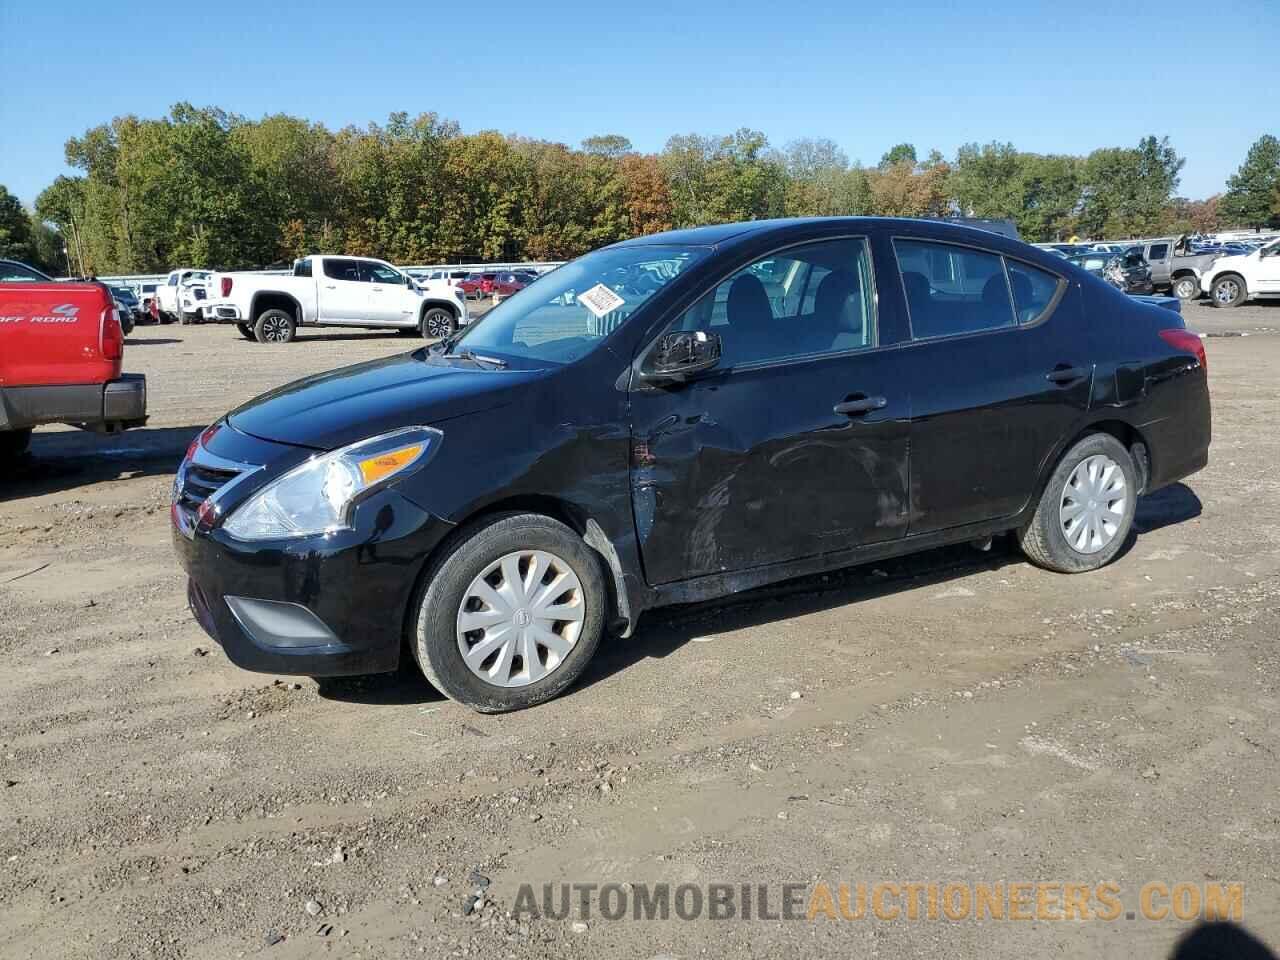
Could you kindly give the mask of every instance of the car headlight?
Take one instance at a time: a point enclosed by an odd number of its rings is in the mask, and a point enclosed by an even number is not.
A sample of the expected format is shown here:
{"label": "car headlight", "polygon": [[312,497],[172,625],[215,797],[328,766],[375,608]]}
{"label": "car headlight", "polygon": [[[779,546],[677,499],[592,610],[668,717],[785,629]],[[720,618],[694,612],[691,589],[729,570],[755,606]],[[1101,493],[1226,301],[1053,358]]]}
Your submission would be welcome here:
{"label": "car headlight", "polygon": [[312,458],[261,489],[233,512],[223,525],[226,532],[237,539],[253,541],[308,536],[349,528],[350,507],[369,493],[422,468],[441,446],[443,432],[433,428],[417,426],[394,431]]}

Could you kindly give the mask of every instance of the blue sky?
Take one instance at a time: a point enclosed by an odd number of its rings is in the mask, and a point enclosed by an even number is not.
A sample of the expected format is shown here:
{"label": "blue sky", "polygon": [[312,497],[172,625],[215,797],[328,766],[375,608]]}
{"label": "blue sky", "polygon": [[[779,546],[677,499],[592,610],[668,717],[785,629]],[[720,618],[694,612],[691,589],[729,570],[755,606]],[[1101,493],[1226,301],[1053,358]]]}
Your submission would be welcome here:
{"label": "blue sky", "polygon": [[1168,135],[1186,161],[1180,194],[1198,198],[1219,191],[1259,134],[1280,132],[1280,0],[1163,0],[1159,4],[1018,0],[897,0],[891,3],[680,0],[507,3],[280,3],[228,0],[184,6],[147,0],[64,0],[58,3],[0,0],[0,181],[26,203],[62,172],[64,140],[116,115],[161,116],[174,101],[217,106],[252,117],[285,111],[337,127],[384,120],[391,111],[433,111],[460,122],[465,131],[492,129],[575,144],[593,133],[624,133],[640,150],[657,151],[673,133],[729,133],[741,125],[760,129],[779,147],[800,136],[830,136],[854,159],[871,165],[894,143],[912,141],[922,156],[934,146],[950,157],[961,142],[1002,140],[1031,151],[1084,153],[1098,146],[1133,145],[1144,134]]}

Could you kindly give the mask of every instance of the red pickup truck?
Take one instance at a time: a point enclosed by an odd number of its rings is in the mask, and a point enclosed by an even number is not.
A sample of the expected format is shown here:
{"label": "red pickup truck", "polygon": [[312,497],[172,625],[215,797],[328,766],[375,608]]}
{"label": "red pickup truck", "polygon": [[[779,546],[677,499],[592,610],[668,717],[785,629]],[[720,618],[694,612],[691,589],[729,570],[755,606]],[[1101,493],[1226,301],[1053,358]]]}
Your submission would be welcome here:
{"label": "red pickup truck", "polygon": [[114,432],[146,423],[146,383],[143,374],[122,374],[124,335],[111,293],[104,284],[93,282],[58,282],[22,263],[0,260],[0,460],[15,457],[26,449],[34,425],[62,422],[93,431]]}

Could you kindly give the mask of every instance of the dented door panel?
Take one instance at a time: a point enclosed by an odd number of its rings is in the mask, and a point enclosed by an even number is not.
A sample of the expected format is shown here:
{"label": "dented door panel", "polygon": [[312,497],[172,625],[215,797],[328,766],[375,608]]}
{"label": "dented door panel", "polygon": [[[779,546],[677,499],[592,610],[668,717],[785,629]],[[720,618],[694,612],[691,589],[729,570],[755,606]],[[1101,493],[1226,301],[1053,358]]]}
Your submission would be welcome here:
{"label": "dented door panel", "polygon": [[[631,481],[637,533],[648,583],[655,584],[781,562],[903,537],[907,520],[909,399],[896,372],[897,358],[893,350],[869,352],[721,372],[679,387],[637,390],[632,396],[633,442]],[[834,405],[859,395],[885,398],[885,407],[859,415],[837,414]]]}

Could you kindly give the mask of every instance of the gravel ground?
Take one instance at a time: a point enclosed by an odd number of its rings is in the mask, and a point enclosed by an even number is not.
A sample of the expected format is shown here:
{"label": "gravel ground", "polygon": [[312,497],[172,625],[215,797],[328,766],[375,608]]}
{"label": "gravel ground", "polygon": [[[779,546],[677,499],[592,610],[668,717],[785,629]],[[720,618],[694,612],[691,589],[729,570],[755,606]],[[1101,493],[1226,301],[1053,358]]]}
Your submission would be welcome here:
{"label": "gravel ground", "polygon": [[412,347],[392,334],[323,332],[278,349],[245,342],[229,327],[140,327],[126,346],[126,368],[149,376],[150,425],[113,439],[58,429],[38,431],[30,457],[0,483],[0,953],[0,957],[438,957],[1166,956],[1193,921],[795,920],[602,920],[594,895],[590,917],[513,916],[520,884],[572,883],[769,884],[775,910],[783,883],[1068,881],[1118,884],[1127,910],[1146,882],[1244,883],[1244,927],[1280,946],[1280,432],[1279,307],[1188,308],[1189,325],[1207,334],[1216,431],[1209,469],[1142,502],[1133,545],[1107,570],[1066,578],[1032,568],[1005,542],[986,554],[953,548],[649,616],[632,640],[607,642],[583,682],[560,700],[513,716],[483,717],[443,700],[414,675],[327,682],[249,674],[231,666],[191,619],[169,543],[167,507],[172,470],[193,434],[230,407],[293,377]]}

